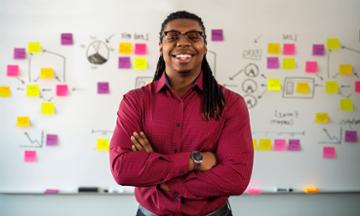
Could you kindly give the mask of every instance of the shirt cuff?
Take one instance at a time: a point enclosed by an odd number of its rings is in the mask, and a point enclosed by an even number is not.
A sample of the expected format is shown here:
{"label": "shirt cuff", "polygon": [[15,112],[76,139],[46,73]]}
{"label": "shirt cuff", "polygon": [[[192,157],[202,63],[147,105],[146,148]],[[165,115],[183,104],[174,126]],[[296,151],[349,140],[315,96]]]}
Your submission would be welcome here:
{"label": "shirt cuff", "polygon": [[170,180],[166,182],[168,186],[169,190],[169,192],[174,198],[179,199],[179,197],[184,197],[183,190],[184,190],[183,185],[183,177],[179,177]]}
{"label": "shirt cuff", "polygon": [[180,153],[171,155],[172,163],[173,161],[172,178],[185,175],[189,172],[189,152],[184,152]]}

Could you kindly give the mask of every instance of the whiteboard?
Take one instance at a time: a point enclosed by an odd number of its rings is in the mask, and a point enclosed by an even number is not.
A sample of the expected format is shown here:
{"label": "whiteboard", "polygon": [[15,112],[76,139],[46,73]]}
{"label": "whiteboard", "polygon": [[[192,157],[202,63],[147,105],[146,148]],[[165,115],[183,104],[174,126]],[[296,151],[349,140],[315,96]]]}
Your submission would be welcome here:
{"label": "whiteboard", "polygon": [[[360,81],[360,53],[359,30],[360,26],[359,1],[333,1],[317,0],[310,3],[303,1],[222,1],[222,5],[215,1],[144,1],[67,1],[51,2],[39,0],[29,1],[2,1],[0,9],[0,32],[1,36],[0,47],[0,86],[8,86],[11,90],[11,97],[0,97],[0,192],[36,193],[51,188],[66,192],[74,192],[81,186],[108,188],[120,188],[111,177],[108,152],[96,150],[97,139],[110,139],[115,125],[116,113],[123,94],[134,88],[142,86],[152,79],[158,57],[158,33],[163,21],[170,12],[184,9],[197,14],[203,19],[208,37],[208,59],[219,83],[243,96],[247,102],[251,116],[253,139],[270,139],[273,151],[256,151],[253,173],[249,188],[258,188],[265,192],[281,187],[292,187],[296,192],[308,187],[320,188],[320,192],[344,192],[360,190],[360,171],[357,166],[360,162],[360,93],[355,93],[355,81]],[[134,43],[146,43],[148,51],[145,56],[119,54],[119,44],[125,42]],[[328,38],[338,38],[342,49],[326,50],[323,56],[312,56],[313,44],[326,44]],[[14,60],[14,48],[27,48],[29,42],[40,42],[42,52],[27,55],[25,60]],[[285,139],[288,145],[290,139],[300,140],[300,151],[274,151],[274,139]],[[94,47],[101,51],[106,63],[98,65],[91,63],[88,57],[93,54]],[[26,87],[29,83],[39,85],[42,97],[26,97]],[[41,102],[54,102],[55,115],[41,115]],[[268,79],[281,79],[282,91],[267,91]],[[325,92],[326,81],[337,81],[340,93],[330,94]],[[304,72],[306,61],[317,61],[319,73],[313,74]],[[135,57],[146,57],[148,69],[142,70],[134,69]],[[74,45],[60,45],[61,33],[73,33]],[[20,74],[18,78],[6,76],[7,65],[19,65]],[[336,147],[336,159],[323,159],[323,147]],[[38,160],[34,163],[24,162],[25,150],[36,150]],[[344,98],[352,99],[353,111],[340,111],[340,101]],[[224,41],[211,41],[211,29],[223,29]],[[56,96],[57,84],[68,84],[69,95],[65,97]],[[53,68],[55,76],[50,79],[39,78],[41,68]],[[58,146],[46,146],[45,139],[48,134],[58,134]],[[296,68],[292,70],[282,69],[283,60],[288,57],[295,59]],[[119,57],[131,57],[131,69],[119,69]],[[279,57],[279,69],[267,69],[267,57]],[[280,43],[281,54],[267,54],[268,43]],[[17,116],[29,116],[30,127],[17,127],[16,122]],[[98,82],[109,82],[109,94],[97,94]],[[352,75],[339,75],[339,64],[351,64]],[[295,44],[295,55],[289,56],[282,54],[284,44]],[[315,123],[315,113],[328,113],[329,123]],[[309,83],[309,94],[297,93],[295,86],[299,83]],[[345,131],[357,131],[356,143],[345,142]],[[133,188],[124,188],[131,193]]]}

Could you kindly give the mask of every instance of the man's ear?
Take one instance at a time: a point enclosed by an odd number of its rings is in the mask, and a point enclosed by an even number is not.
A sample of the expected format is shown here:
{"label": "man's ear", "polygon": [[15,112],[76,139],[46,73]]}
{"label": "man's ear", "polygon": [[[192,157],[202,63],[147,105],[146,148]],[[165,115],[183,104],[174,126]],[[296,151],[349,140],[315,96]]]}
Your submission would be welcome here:
{"label": "man's ear", "polygon": [[161,42],[159,42],[159,49],[160,55],[163,55],[163,47]]}

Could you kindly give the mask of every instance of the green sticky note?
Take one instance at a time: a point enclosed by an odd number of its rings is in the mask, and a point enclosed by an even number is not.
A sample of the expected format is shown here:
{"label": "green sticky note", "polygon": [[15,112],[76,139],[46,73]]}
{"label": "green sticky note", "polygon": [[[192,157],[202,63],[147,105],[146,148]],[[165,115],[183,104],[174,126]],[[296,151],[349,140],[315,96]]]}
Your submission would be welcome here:
{"label": "green sticky note", "polygon": [[283,64],[282,68],[285,69],[295,69],[296,67],[295,58],[283,58]]}
{"label": "green sticky note", "polygon": [[340,109],[344,111],[353,111],[353,100],[351,99],[345,98],[347,99],[340,99]]}

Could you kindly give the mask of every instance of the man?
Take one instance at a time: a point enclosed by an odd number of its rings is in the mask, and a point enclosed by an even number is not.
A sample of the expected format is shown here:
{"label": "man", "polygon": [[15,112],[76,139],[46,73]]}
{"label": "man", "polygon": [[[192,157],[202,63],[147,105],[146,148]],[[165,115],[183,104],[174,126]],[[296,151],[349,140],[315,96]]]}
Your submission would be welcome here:
{"label": "man", "polygon": [[253,164],[253,149],[247,105],[241,96],[217,84],[206,58],[207,48],[205,28],[200,17],[185,11],[180,11],[169,15],[162,25],[159,44],[160,56],[153,82],[145,87],[133,90],[125,94],[119,108],[117,122],[110,146],[110,160],[112,173],[117,183],[121,185],[135,186],[135,196],[140,205],[137,215],[232,215],[227,199],[231,195],[239,195],[243,193],[249,183]]}

